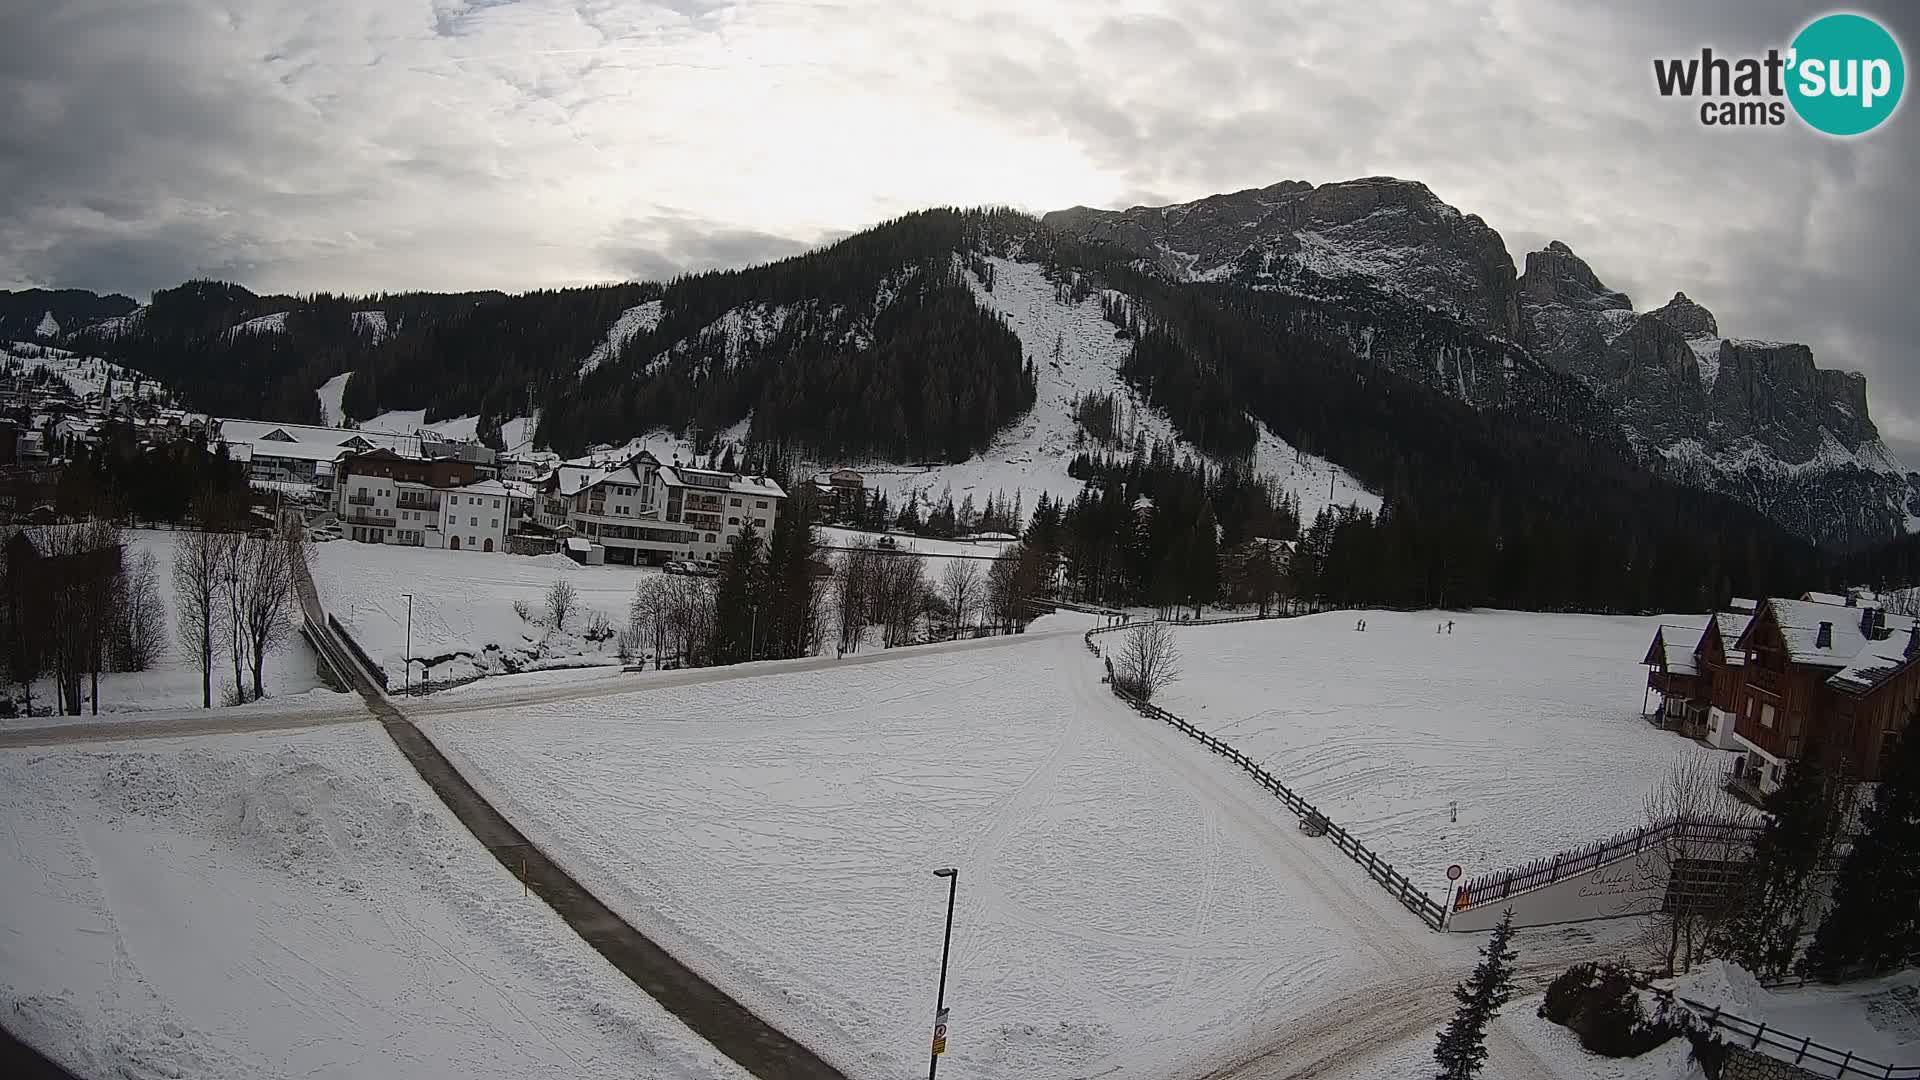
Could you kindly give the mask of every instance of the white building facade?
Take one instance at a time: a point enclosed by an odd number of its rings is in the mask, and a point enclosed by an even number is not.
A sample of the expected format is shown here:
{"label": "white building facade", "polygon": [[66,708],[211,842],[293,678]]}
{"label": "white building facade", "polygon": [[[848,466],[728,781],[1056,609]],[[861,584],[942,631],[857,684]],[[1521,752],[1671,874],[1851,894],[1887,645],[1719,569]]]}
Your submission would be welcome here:
{"label": "white building facade", "polygon": [[569,467],[555,471],[538,497],[537,519],[552,528],[564,509],[564,524],[576,535],[604,547],[606,562],[622,564],[658,563],[678,559],[709,560],[719,555],[749,525],[766,538],[776,521],[787,492],[773,479],[674,465],[663,465],[644,452],[619,467],[595,474]]}

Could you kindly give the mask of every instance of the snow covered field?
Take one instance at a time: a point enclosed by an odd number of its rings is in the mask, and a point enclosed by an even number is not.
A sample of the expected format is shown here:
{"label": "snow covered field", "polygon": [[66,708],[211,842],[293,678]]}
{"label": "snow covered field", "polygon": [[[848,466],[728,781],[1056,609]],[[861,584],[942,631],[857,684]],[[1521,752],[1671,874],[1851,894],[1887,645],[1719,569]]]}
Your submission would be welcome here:
{"label": "snow covered field", "polygon": [[[388,672],[391,687],[400,687],[406,667],[408,602],[404,594],[412,593],[412,679],[446,681],[471,676],[565,666],[619,664],[614,641],[589,642],[581,636],[592,611],[605,614],[615,629],[626,626],[628,607],[643,576],[657,571],[621,566],[584,567],[559,554],[535,557],[333,541],[315,546],[311,567],[326,610],[346,625],[362,647]],[[546,592],[561,578],[574,584],[582,607],[559,633],[517,616],[513,602],[523,601],[535,617],[544,618]]]}
{"label": "snow covered field", "polygon": [[[167,645],[155,666],[146,672],[102,673],[99,709],[103,720],[111,714],[128,714],[127,719],[140,719],[133,714],[156,710],[194,709],[202,704],[202,677],[197,663],[180,650],[177,620],[178,604],[173,588],[172,567],[174,544],[180,533],[163,530],[128,530],[128,559],[145,550],[155,555],[159,591],[166,613]],[[269,655],[263,670],[263,684],[269,699],[282,702],[299,695],[335,696],[318,679],[313,652],[296,633],[281,649]],[[232,669],[223,656],[215,659],[215,703],[232,682]],[[35,708],[52,702],[51,678],[38,681],[34,687]],[[21,718],[0,721],[5,726],[43,725],[50,722],[47,717]]]}
{"label": "snow covered field", "polygon": [[[1657,625],[1689,617],[1615,617],[1476,611],[1465,613],[1338,612],[1292,619],[1177,630],[1183,676],[1157,699],[1165,708],[1224,738],[1257,760],[1437,897],[1447,893],[1443,870],[1457,861],[1470,877],[1642,824],[1642,798],[1682,755],[1726,755],[1651,726],[1639,716],[1646,672],[1638,665]],[[1434,632],[1448,618],[1456,624],[1452,635]],[[1367,632],[1352,629],[1364,616]]]}
{"label": "snow covered field", "polygon": [[0,751],[0,998],[9,1030],[84,1077],[301,1078],[310,1077],[522,1078],[536,1076],[732,1078],[744,1075],[643,994],[579,939],[463,830],[372,723],[298,734],[228,735],[45,751]]}
{"label": "snow covered field", "polygon": [[708,977],[857,1077],[908,1076],[924,1062],[946,892],[930,870],[952,864],[961,871],[949,1002],[954,1016],[948,1068],[956,1075],[990,1078],[1199,1075],[1236,1061],[1273,1029],[1359,984],[1388,977],[1411,955],[1472,946],[1425,930],[1326,846],[1300,837],[1284,808],[1201,750],[1114,703],[1075,632],[752,677],[724,670],[630,694],[436,714],[424,726],[474,784],[602,899]]}

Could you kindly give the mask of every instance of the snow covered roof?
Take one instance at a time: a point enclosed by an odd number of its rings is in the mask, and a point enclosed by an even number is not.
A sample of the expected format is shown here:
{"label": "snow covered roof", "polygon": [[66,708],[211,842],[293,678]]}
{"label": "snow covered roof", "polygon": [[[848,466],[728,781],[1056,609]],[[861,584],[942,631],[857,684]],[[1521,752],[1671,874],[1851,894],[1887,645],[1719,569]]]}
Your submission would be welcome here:
{"label": "snow covered roof", "polygon": [[523,494],[507,483],[491,479],[456,488],[448,489],[450,493],[480,496],[495,496],[508,497]]}
{"label": "snow covered roof", "polygon": [[1657,634],[1661,646],[1664,670],[1672,674],[1693,675],[1698,673],[1693,650],[1705,628],[1673,624],[1662,624]]}
{"label": "snow covered roof", "polygon": [[260,441],[251,443],[236,443],[229,441],[229,456],[237,458],[236,450],[246,448],[249,459],[268,458],[278,458],[313,461],[333,461],[344,455],[356,452],[352,447],[303,442]]}
{"label": "snow covered roof", "polygon": [[1751,599],[1735,597],[1730,600],[1728,606],[1731,611],[1751,614],[1757,611],[1758,601]]}
{"label": "snow covered roof", "polygon": [[582,537],[571,537],[566,540],[566,547],[571,551],[585,553],[591,551],[592,543],[589,539]]}
{"label": "snow covered roof", "polygon": [[[1814,601],[1773,598],[1765,602],[1772,611],[1793,663],[1843,668],[1868,642],[1861,626],[1860,608],[1845,608],[1843,599],[1840,605]],[[1826,645],[1820,644],[1820,629],[1824,623],[1830,628]]]}
{"label": "snow covered roof", "polygon": [[1897,631],[1887,638],[1866,642],[1848,665],[1828,679],[1828,685],[1843,692],[1858,694],[1872,690],[1901,670],[1909,663],[1908,647],[1915,635],[1915,628],[1908,628],[1905,632]]}
{"label": "snow covered roof", "polygon": [[786,498],[786,492],[776,481],[765,477],[753,477],[682,466],[661,466],[658,473],[667,485],[699,489],[724,490],[739,494],[750,494],[759,497]]}
{"label": "snow covered roof", "polygon": [[1846,606],[1846,597],[1836,594],[1809,590],[1801,596],[1801,601],[1827,605]]}
{"label": "snow covered roof", "polygon": [[1717,612],[1712,624],[1718,630],[1721,640],[1721,647],[1728,666],[1740,666],[1744,664],[1744,655],[1736,649],[1737,643],[1754,617],[1750,611],[1738,610],[1730,612]]}

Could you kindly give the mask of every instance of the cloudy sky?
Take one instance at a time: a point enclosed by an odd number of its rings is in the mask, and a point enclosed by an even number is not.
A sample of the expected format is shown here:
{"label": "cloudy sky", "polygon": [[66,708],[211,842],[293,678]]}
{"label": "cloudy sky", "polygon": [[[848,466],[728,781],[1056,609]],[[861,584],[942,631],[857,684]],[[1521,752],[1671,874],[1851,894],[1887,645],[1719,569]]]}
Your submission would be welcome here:
{"label": "cloudy sky", "polygon": [[[0,29],[0,286],[74,286],[144,295],[192,276],[221,276],[263,291],[518,288],[655,276],[782,255],[904,211],[935,204],[1010,204],[1029,209],[1162,203],[1295,178],[1321,182],[1382,173],[1417,179],[1502,232],[1516,261],[1551,238],[1566,240],[1610,284],[1651,308],[1681,289],[1716,312],[1727,334],[1808,341],[1822,365],[1867,371],[1874,414],[1891,443],[1920,465],[1920,304],[1912,299],[1920,202],[1920,122],[1911,105],[1869,137],[1834,141],[1800,128],[1708,130],[1690,106],[1652,92],[1652,57],[1781,46],[1822,7],[1771,0],[1612,4],[1550,0],[1423,0],[1396,8],[1335,0],[1033,0],[830,2],[799,0],[65,0],[4,5]],[[1920,5],[1859,3],[1908,42],[1920,41]]]}

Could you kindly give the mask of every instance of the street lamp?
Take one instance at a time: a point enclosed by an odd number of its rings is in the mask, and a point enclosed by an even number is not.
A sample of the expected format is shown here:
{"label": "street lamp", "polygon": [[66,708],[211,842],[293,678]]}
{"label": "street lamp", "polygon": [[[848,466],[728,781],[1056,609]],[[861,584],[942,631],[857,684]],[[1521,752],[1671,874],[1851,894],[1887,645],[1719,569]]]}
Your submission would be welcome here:
{"label": "street lamp", "polygon": [[411,656],[411,616],[413,604],[413,593],[402,593],[407,601],[405,671],[403,678],[403,695],[410,693]]}
{"label": "street lamp", "polygon": [[933,1032],[929,1072],[929,1080],[935,1079],[939,1057],[945,1052],[947,1012],[944,1002],[944,994],[947,978],[957,883],[957,868],[935,869],[934,876],[946,878],[949,883],[949,893],[939,986],[936,1005],[936,1020]]}

